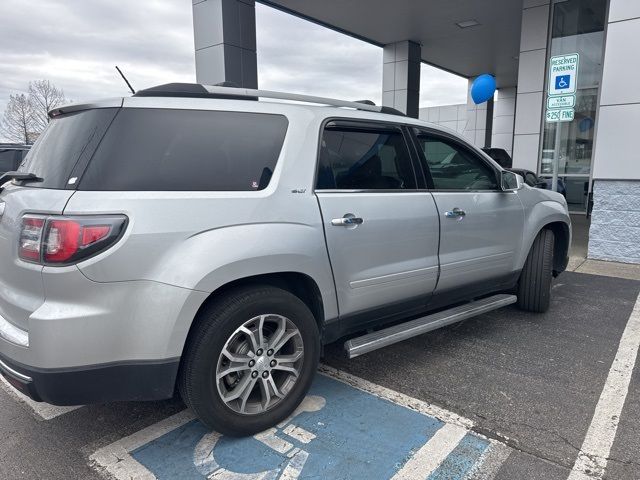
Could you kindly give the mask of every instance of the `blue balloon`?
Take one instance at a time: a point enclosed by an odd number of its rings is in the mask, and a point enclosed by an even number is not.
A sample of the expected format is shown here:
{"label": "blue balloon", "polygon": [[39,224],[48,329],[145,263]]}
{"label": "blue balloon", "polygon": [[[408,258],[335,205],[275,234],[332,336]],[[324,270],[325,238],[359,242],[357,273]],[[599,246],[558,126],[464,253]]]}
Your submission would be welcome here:
{"label": "blue balloon", "polygon": [[475,79],[471,87],[471,95],[475,104],[480,104],[485,102],[494,97],[496,87],[496,82],[494,77],[489,74],[482,74]]}

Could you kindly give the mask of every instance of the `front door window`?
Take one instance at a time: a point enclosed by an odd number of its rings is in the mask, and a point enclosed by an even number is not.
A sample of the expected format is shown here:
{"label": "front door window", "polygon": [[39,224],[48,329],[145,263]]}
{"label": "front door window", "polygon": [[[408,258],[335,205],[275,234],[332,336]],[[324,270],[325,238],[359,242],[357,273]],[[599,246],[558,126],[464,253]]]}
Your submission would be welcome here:
{"label": "front door window", "polygon": [[497,175],[493,169],[466,148],[447,139],[431,135],[417,130],[416,133],[419,145],[422,150],[432,177],[435,190],[456,190],[463,191],[494,190],[498,189]]}

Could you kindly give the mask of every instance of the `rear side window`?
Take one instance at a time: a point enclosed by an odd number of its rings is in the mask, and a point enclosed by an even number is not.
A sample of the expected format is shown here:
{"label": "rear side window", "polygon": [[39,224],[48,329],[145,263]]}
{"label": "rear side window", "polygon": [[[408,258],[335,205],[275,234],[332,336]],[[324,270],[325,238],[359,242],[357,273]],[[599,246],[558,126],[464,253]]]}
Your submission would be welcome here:
{"label": "rear side window", "polygon": [[21,152],[14,150],[8,150],[0,149],[0,173],[12,171],[16,168],[16,160]]}
{"label": "rear side window", "polygon": [[282,148],[288,124],[286,117],[280,115],[232,112],[161,109],[125,109],[120,111],[92,159],[80,183],[79,190],[106,191],[249,191],[262,190],[268,186]]}
{"label": "rear side window", "polygon": [[44,180],[41,182],[29,182],[28,187],[39,188],[64,189],[67,185],[74,168],[80,159],[91,155],[117,112],[117,108],[107,108],[81,111],[58,117],[52,120],[31,149],[20,167],[18,171],[32,173]]}
{"label": "rear side window", "polygon": [[373,190],[393,190],[416,189],[415,177],[410,157],[401,131],[397,129],[382,130],[374,129],[359,129],[332,127],[324,130],[322,141],[316,187],[318,189]]}

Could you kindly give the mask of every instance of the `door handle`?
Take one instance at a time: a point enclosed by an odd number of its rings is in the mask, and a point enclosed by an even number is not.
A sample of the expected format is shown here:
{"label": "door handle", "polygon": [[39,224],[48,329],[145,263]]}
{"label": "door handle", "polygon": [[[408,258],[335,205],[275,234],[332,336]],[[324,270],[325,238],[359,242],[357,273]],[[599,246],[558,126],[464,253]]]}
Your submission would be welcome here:
{"label": "door handle", "polygon": [[335,226],[354,227],[362,224],[364,220],[362,218],[354,216],[353,214],[346,214],[341,218],[331,220],[331,225]]}
{"label": "door handle", "polygon": [[454,210],[444,212],[445,213],[445,217],[454,219],[463,217],[467,214],[466,213],[465,211],[457,207],[452,209]]}

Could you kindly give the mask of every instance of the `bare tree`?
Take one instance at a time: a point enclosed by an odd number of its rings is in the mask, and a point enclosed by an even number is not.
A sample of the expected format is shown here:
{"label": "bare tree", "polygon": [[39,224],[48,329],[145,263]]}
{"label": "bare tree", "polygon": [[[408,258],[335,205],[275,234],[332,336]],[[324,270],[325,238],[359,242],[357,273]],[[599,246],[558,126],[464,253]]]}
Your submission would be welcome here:
{"label": "bare tree", "polygon": [[59,89],[48,80],[37,80],[29,83],[28,94],[28,100],[31,105],[33,113],[33,126],[35,131],[39,134],[45,129],[50,119],[48,115],[49,111],[67,102],[63,91]]}
{"label": "bare tree", "polygon": [[23,94],[10,95],[10,97],[1,124],[2,133],[8,140],[12,142],[29,144],[34,142],[37,135],[34,134],[34,118],[33,109],[27,95]]}
{"label": "bare tree", "polygon": [[47,80],[37,80],[29,83],[27,94],[21,94],[11,95],[2,120],[0,124],[0,131],[7,140],[14,142],[32,144],[47,126],[50,120],[47,112],[67,102],[63,91]]}

